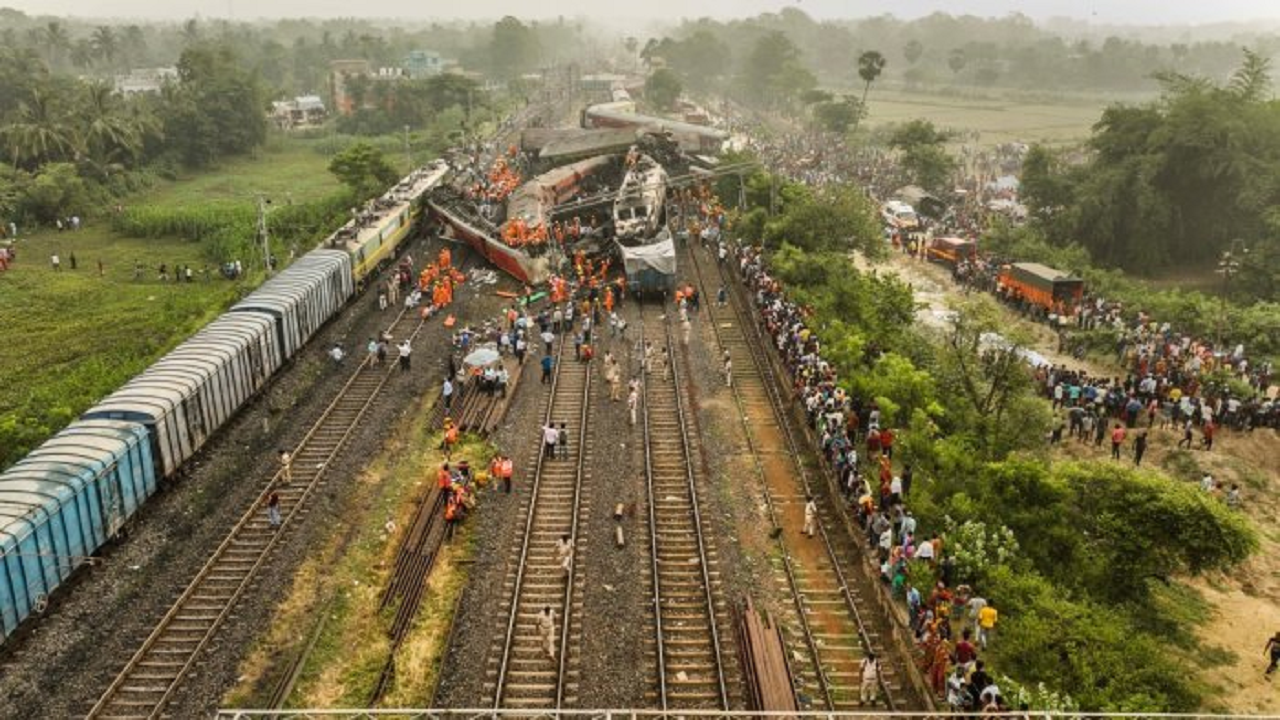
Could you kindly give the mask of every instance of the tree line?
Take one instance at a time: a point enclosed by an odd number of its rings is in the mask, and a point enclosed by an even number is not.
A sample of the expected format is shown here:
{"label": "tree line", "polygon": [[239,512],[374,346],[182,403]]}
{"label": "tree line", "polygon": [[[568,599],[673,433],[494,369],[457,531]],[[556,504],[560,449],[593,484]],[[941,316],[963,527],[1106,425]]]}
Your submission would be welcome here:
{"label": "tree line", "polygon": [[0,215],[13,219],[46,223],[59,215],[84,214],[146,184],[149,172],[169,172],[181,167],[198,168],[260,146],[266,138],[265,95],[259,75],[244,67],[228,47],[201,43],[185,50],[177,61],[177,77],[156,93],[123,97],[108,82],[52,72],[34,50],[17,48],[0,49],[0,176]]}
{"label": "tree line", "polygon": [[107,78],[137,68],[172,66],[186,49],[211,42],[230,49],[247,69],[256,71],[270,98],[308,94],[327,95],[329,64],[336,59],[365,59],[375,68],[402,66],[410,50],[428,50],[458,62],[466,69],[479,71],[504,80],[568,59],[579,58],[603,46],[597,34],[580,21],[563,19],[526,23],[510,16],[493,23],[458,21],[387,25],[360,19],[285,19],[269,22],[242,22],[194,18],[181,22],[114,23],[28,15],[12,9],[0,9],[0,47],[30,51],[53,73]]}
{"label": "tree line", "polygon": [[806,69],[822,87],[859,88],[859,57],[873,50],[886,59],[885,79],[907,87],[1013,88],[1032,91],[1155,92],[1159,87],[1154,75],[1173,69],[1219,79],[1227,77],[1235,66],[1243,41],[1266,57],[1280,50],[1280,37],[1259,32],[1241,40],[1151,42],[1114,35],[1099,37],[1059,34],[1016,12],[998,19],[937,13],[910,21],[886,15],[845,21],[816,21],[797,8],[788,8],[776,13],[765,13],[752,18],[722,22],[706,18],[684,22],[666,35],[647,44],[692,86],[708,86],[735,74],[748,80],[746,70],[766,37],[785,38],[794,52],[769,51],[757,58],[793,63],[788,71],[781,63],[762,68],[765,90],[778,90],[777,77],[794,76],[795,67]]}
{"label": "tree line", "polygon": [[1089,160],[1079,165],[1068,164],[1063,156],[1040,146],[1031,148],[1023,164],[1023,197],[1035,219],[1034,228],[1059,247],[1078,242],[1100,264],[1142,274],[1169,267],[1198,267],[1227,263],[1218,269],[1230,275],[1230,289],[1250,298],[1275,298],[1280,290],[1280,153],[1280,104],[1272,93],[1269,60],[1247,50],[1242,63],[1226,82],[1214,82],[1201,76],[1169,72],[1161,76],[1162,92],[1158,99],[1140,104],[1114,104],[1104,111],[1087,145]]}

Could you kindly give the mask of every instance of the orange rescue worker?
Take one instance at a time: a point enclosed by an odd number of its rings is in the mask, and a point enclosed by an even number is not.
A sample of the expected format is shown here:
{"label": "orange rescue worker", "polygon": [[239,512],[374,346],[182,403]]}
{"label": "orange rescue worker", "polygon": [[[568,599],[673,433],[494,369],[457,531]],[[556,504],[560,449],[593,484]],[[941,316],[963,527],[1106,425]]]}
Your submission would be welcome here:
{"label": "orange rescue worker", "polygon": [[452,482],[451,474],[449,469],[449,465],[446,461],[437,471],[437,480],[438,488],[443,491],[447,491],[451,488]]}
{"label": "orange rescue worker", "polygon": [[500,463],[499,473],[502,480],[504,493],[510,494],[513,475],[513,462],[510,457],[502,456]]}
{"label": "orange rescue worker", "polygon": [[451,459],[453,447],[458,443],[459,436],[457,427],[450,423],[446,428],[444,433],[443,448],[446,459]]}
{"label": "orange rescue worker", "polygon": [[612,313],[614,306],[614,302],[613,289],[610,287],[606,287],[604,295],[604,306],[607,313]]}
{"label": "orange rescue worker", "polygon": [[446,542],[451,541],[454,534],[455,528],[458,518],[458,503],[452,491],[446,501],[444,519],[445,517],[445,532],[444,539]]}

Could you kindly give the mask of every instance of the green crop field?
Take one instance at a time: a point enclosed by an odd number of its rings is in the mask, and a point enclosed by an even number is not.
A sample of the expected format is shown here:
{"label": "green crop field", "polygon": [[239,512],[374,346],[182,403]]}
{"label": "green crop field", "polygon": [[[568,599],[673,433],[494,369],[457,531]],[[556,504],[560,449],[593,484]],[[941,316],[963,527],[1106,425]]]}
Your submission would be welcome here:
{"label": "green crop field", "polygon": [[1054,145],[1072,144],[1086,139],[1106,104],[1104,100],[1066,99],[1059,103],[1016,99],[989,99],[873,89],[868,98],[868,124],[871,128],[916,119],[930,120],[939,128],[980,132],[980,144],[989,145],[1013,141],[1032,142],[1036,141]]}
{"label": "green crop field", "polygon": [[[0,467],[7,467],[50,434],[216,316],[260,281],[261,258],[243,258],[247,276],[236,283],[223,279],[204,245],[179,237],[144,239],[120,236],[111,230],[109,218],[90,219],[80,231],[21,230],[17,262],[0,277],[0,324],[7,341],[0,345],[0,368],[4,368],[4,381],[0,386]],[[163,184],[121,202],[126,207],[150,206],[172,208],[253,206],[255,192],[299,202],[327,197],[341,188],[327,170],[328,155],[317,151],[315,141],[281,140],[252,158],[239,159],[214,170]],[[192,266],[197,273],[194,283],[160,282],[156,274],[159,264]],[[49,256],[56,251],[62,258],[62,272],[53,272]],[[143,278],[134,281],[134,262],[144,265]],[[70,255],[75,255],[79,269],[70,270]],[[209,281],[202,280],[202,268],[209,267]],[[99,277],[98,260],[105,264]]]}
{"label": "green crop field", "polygon": [[132,204],[148,204],[163,205],[187,203],[251,203],[257,193],[282,201],[289,197],[299,201],[318,198],[339,190],[341,184],[326,170],[330,158],[317,150],[318,141],[280,139],[272,142],[266,150],[259,151],[255,157],[238,159],[227,163],[213,172],[201,173],[163,186],[133,200]]}

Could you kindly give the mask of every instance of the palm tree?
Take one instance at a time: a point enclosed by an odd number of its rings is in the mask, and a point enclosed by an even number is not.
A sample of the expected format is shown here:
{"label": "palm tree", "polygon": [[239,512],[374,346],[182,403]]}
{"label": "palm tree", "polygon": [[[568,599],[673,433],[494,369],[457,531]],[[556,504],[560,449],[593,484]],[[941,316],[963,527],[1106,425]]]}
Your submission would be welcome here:
{"label": "palm tree", "polygon": [[866,109],[866,101],[870,86],[880,75],[887,63],[886,59],[879,51],[867,51],[860,55],[858,61],[858,75],[864,82],[864,89],[851,132],[856,132],[860,120]]}
{"label": "palm tree", "polygon": [[90,40],[82,38],[74,43],[71,49],[70,56],[71,61],[74,66],[81,69],[86,69],[92,66],[96,57],[96,52]]}
{"label": "palm tree", "polygon": [[70,36],[66,28],[57,21],[49,21],[43,31],[43,40],[48,50],[50,66],[58,64],[70,49],[72,44]]}
{"label": "palm tree", "polygon": [[10,159],[16,167],[34,169],[47,162],[73,159],[78,155],[79,144],[73,127],[66,116],[40,88],[33,88],[25,99],[20,102],[13,121],[0,131]]}
{"label": "palm tree", "polygon": [[94,82],[84,86],[78,113],[82,123],[81,135],[88,157],[100,170],[113,162],[129,163],[137,159],[142,150],[139,130],[127,113],[121,98],[109,84],[102,82]]}
{"label": "palm tree", "polygon": [[123,32],[122,42],[123,58],[126,65],[126,69],[130,69],[141,64],[147,52],[146,35],[138,25],[134,24],[126,27]]}
{"label": "palm tree", "polygon": [[110,26],[97,26],[91,35],[91,41],[95,55],[104,61],[108,68],[113,66],[119,50],[119,44],[115,33]]}

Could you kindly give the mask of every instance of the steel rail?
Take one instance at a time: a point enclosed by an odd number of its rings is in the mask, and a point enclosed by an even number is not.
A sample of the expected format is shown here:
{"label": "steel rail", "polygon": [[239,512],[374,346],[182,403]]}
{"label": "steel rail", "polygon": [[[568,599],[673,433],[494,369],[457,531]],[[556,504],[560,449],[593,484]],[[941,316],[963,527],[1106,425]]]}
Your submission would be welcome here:
{"label": "steel rail", "polygon": [[[684,472],[684,481],[690,508],[692,532],[696,541],[703,593],[716,675],[717,701],[720,708],[728,709],[728,693],[724,674],[722,648],[715,610],[715,599],[708,568],[709,564],[694,471],[693,455],[690,448],[688,424],[684,405],[680,392],[680,375],[669,324],[663,315],[659,320],[663,329],[661,339],[668,351],[669,372]],[[669,707],[667,684],[667,658],[663,630],[662,583],[659,558],[660,554],[653,452],[653,434],[650,412],[653,407],[650,397],[651,371],[641,384],[643,391],[643,426],[646,484],[649,508],[648,514],[651,551],[652,588],[658,668],[659,694],[662,710]],[[642,321],[642,341],[647,326]]]}
{"label": "steel rail", "polygon": [[[750,306],[743,308],[745,286],[732,275],[726,282],[724,269],[717,264],[717,273],[727,289],[729,303],[740,326],[750,327],[755,342],[745,342],[752,356],[752,361],[759,373],[771,402],[776,420],[781,428],[799,478],[807,495],[816,498],[807,468],[801,460],[800,445],[796,439],[787,407],[777,387],[778,381],[765,349],[769,345],[755,317],[750,314]],[[818,522],[818,529],[840,586],[841,594],[858,630],[859,638],[865,652],[873,652],[874,648],[863,617],[852,594],[848,580],[843,570],[825,524]],[[882,672],[877,680],[883,697],[890,712],[896,710],[896,703]],[[691,249],[691,254],[696,254],[696,250]]]}
{"label": "steel rail", "polygon": [[[256,520],[260,521],[263,506],[284,473],[279,468],[259,495],[224,538],[212,555],[87,714],[87,718],[120,717],[107,711],[115,704],[141,708],[135,711],[126,711],[123,717],[157,717],[172,698],[174,692],[190,672],[199,656],[216,633],[258,572],[288,525],[306,504],[314,489],[319,486],[330,464],[367,411],[394,370],[395,364],[391,362],[375,384],[366,388],[359,383],[367,378],[370,360],[365,357],[296,447],[293,456],[298,457],[310,450],[314,439],[324,458],[296,500],[292,502],[277,531],[270,533],[259,547],[249,546],[254,550],[252,563],[229,596],[220,602],[216,617],[203,619],[207,624],[195,647],[188,651],[171,653],[185,656],[173,677],[159,676],[138,677],[141,664],[171,630],[181,614],[188,610],[197,592],[216,569],[232,563],[229,552],[236,542],[249,534],[249,526]],[[318,435],[343,401],[353,397],[358,402],[357,388],[368,393],[336,438]],[[164,688],[159,698],[150,702],[125,702],[119,697],[128,687],[141,694],[153,694],[159,690],[138,690],[128,682],[164,681]],[[406,315],[414,315],[402,309],[392,326],[396,328]],[[424,326],[420,319],[409,338],[410,343]]]}
{"label": "steel rail", "polygon": [[[539,436],[537,461],[534,470],[529,503],[522,535],[520,552],[516,567],[516,576],[495,689],[494,709],[501,708],[515,642],[521,599],[535,520],[539,509],[539,493],[542,486],[544,465],[546,460],[545,441]],[[589,367],[585,373],[582,394],[580,398],[578,458],[575,475],[570,537],[575,541],[574,554],[578,553],[577,534],[582,483],[584,475],[591,373]],[[572,617],[572,602],[577,562],[575,556],[575,562],[571,562],[564,591],[562,606],[560,642],[555,679],[555,708],[559,708],[563,701],[564,679],[566,669],[569,631]],[[551,423],[560,386],[566,352],[567,338],[561,335],[544,418],[544,424]]]}
{"label": "steel rail", "polygon": [[[779,548],[784,570],[793,598],[803,640],[813,660],[815,674],[826,705],[830,709],[835,709],[835,700],[827,678],[821,664],[821,657],[803,602],[793,562],[779,534],[774,540]],[[770,522],[774,528],[782,528],[772,494],[765,480],[766,472],[760,457],[760,451],[746,421],[747,407],[739,386],[735,384],[731,388],[744,430],[744,436],[754,465],[761,479],[761,485]],[[709,297],[707,284],[693,246],[688,246],[687,251],[703,297]],[[708,302],[706,307],[718,343],[722,348],[726,347],[724,334],[715,318],[715,313]]]}

